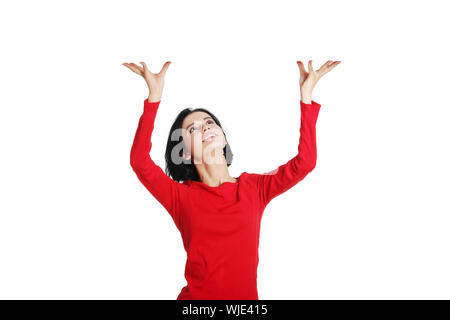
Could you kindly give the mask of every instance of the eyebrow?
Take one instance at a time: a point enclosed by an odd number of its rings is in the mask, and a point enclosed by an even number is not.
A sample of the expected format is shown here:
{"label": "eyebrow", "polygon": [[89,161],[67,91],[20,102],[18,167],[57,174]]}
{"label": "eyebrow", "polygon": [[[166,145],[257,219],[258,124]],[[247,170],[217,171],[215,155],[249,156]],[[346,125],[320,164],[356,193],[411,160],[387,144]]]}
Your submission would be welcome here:
{"label": "eyebrow", "polygon": [[[192,123],[186,127],[186,130],[188,130],[190,126],[191,126],[195,123]],[[202,119],[205,120],[209,118],[212,119],[212,117],[208,116]]]}

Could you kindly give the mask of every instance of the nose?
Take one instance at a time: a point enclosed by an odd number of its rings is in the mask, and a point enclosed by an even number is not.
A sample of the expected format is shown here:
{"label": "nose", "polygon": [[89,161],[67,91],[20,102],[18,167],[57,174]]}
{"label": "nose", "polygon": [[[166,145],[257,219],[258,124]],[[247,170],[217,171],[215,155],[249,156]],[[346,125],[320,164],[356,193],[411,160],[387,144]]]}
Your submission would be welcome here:
{"label": "nose", "polygon": [[203,133],[205,133],[207,129],[210,129],[210,125],[205,125],[203,128]]}

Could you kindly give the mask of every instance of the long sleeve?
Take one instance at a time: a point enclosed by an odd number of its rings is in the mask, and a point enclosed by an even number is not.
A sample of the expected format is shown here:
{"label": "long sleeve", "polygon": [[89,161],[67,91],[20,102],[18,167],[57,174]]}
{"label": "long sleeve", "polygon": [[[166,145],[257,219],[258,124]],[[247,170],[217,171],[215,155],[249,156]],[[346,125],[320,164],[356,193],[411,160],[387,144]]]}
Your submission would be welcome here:
{"label": "long sleeve", "polygon": [[301,109],[301,118],[300,135],[297,155],[286,163],[274,170],[264,174],[258,175],[258,190],[261,203],[265,206],[275,197],[289,189],[295,185],[304,178],[307,174],[313,170],[316,164],[317,155],[316,140],[316,124],[321,105],[313,101],[311,104],[306,104],[300,101]]}
{"label": "long sleeve", "polygon": [[151,137],[154,127],[154,122],[160,102],[149,102],[145,98],[144,105],[144,111],[140,118],[137,130],[135,136],[130,155],[130,163],[138,178],[148,190],[164,207],[169,213],[178,226],[178,206],[182,185],[167,176],[159,166],[154,163],[149,154],[152,146]]}

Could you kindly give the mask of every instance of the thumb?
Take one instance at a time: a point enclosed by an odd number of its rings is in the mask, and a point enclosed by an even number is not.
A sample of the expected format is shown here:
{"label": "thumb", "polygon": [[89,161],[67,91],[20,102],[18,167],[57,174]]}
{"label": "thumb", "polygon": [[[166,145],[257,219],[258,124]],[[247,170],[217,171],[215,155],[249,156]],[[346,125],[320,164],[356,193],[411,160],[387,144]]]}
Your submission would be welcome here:
{"label": "thumb", "polygon": [[302,62],[303,61],[297,61],[297,63],[299,67],[301,75],[302,77],[305,73],[306,75],[306,71]]}
{"label": "thumb", "polygon": [[171,61],[167,61],[163,66],[160,72],[160,74],[165,75],[166,72],[168,68],[171,63]]}

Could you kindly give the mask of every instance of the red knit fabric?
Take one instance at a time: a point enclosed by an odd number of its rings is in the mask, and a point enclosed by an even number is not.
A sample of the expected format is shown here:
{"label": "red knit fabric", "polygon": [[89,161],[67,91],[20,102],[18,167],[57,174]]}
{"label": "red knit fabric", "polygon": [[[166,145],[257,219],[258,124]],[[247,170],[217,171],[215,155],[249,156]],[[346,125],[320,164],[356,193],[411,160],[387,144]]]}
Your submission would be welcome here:
{"label": "red knit fabric", "polygon": [[316,123],[321,105],[313,101],[310,105],[300,101],[301,109],[300,135],[297,155],[276,169],[268,173],[261,174],[242,172],[235,182],[226,182],[214,188],[198,181],[187,180],[180,183],[170,178],[150,157],[152,131],[160,101],[151,103],[145,98],[143,114],[140,118],[130,155],[130,163],[139,180],[166,210],[171,216],[182,237],[187,256],[184,276],[187,282],[178,295],[177,300],[223,300],[227,299],[258,300],[257,275],[260,223],[264,209],[271,200],[295,185],[305,177],[315,167],[317,155],[316,146]]}

